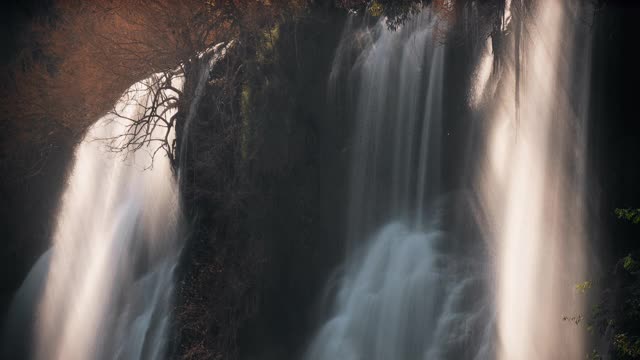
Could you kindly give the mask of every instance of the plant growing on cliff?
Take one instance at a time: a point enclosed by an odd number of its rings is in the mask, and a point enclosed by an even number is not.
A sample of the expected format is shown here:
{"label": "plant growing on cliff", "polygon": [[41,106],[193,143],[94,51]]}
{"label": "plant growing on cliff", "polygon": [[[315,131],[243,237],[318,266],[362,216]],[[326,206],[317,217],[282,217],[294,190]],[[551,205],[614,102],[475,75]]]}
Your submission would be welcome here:
{"label": "plant growing on cliff", "polygon": [[[600,283],[605,284],[604,289],[597,293],[596,303],[592,308],[588,316],[579,315],[570,317],[566,316],[562,320],[574,322],[578,326],[584,319],[587,331],[597,336],[603,344],[586,356],[590,360],[602,359],[606,356],[614,355],[616,359],[640,359],[640,264],[638,260],[638,251],[636,250],[619,259],[610,273],[606,275]],[[640,223],[640,216],[637,209],[616,209],[615,213],[617,217],[635,224]],[[576,290],[585,294],[593,285],[590,280],[576,285]]]}

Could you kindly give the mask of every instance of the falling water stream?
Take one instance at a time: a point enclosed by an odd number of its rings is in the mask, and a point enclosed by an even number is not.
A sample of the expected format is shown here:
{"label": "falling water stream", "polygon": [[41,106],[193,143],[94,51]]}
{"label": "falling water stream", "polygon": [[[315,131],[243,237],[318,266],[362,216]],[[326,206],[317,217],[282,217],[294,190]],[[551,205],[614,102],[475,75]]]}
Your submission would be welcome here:
{"label": "falling water stream", "polygon": [[[543,359],[584,359],[584,335],[580,327],[568,325],[560,321],[563,317],[584,313],[584,295],[572,290],[586,279],[586,263],[585,184],[587,179],[585,158],[590,59],[589,15],[579,2],[547,0],[538,3],[526,28],[523,40],[520,97],[520,109],[515,108],[515,66],[512,55],[506,64],[499,87],[486,91],[489,128],[486,153],[478,178],[478,191],[481,195],[488,220],[486,228],[495,251],[495,304],[497,311],[497,358],[506,360]],[[486,48],[485,57],[491,57],[490,50]],[[514,121],[516,109],[521,116]]]}
{"label": "falling water stream", "polygon": [[[180,212],[177,186],[167,158],[160,156],[152,157],[155,146],[145,146],[125,156],[111,151],[109,144],[125,144],[130,138],[126,131],[130,120],[140,118],[151,100],[151,95],[163,75],[157,74],[130,87],[114,107],[115,111],[98,120],[90,129],[75,153],[75,163],[58,213],[52,248],[44,254],[33,268],[14,299],[10,312],[16,319],[9,319],[8,329],[18,329],[34,322],[33,329],[25,330],[26,341],[33,342],[21,351],[30,358],[45,360],[128,359],[162,359],[167,349],[173,291],[173,274],[183,240],[179,233]],[[169,118],[177,110],[169,100],[158,112],[166,111]],[[173,88],[181,89],[183,80],[182,75],[171,78]],[[152,138],[163,138],[165,129],[158,125],[152,134]],[[31,312],[30,319],[19,318]]]}
{"label": "falling water stream", "polygon": [[[10,332],[20,329],[17,334],[6,333],[4,346],[9,355],[45,360],[119,359],[123,360],[160,359],[167,357],[174,293],[174,273],[184,241],[180,231],[181,213],[178,189],[179,176],[175,177],[161,144],[170,145],[175,137],[174,129],[161,121],[153,121],[141,127],[147,139],[140,143],[141,133],[131,131],[134,123],[148,114],[156,95],[160,100],[154,112],[169,120],[177,112],[179,95],[185,81],[182,71],[155,74],[127,89],[111,111],[93,125],[75,152],[75,163],[62,199],[52,246],[36,263],[14,297],[6,327]],[[193,94],[186,109],[183,139],[188,136],[190,122],[194,118],[213,64],[224,55],[228,47],[221,43],[197,55]],[[180,154],[184,157],[186,149],[183,140]]]}
{"label": "falling water stream", "polygon": [[361,27],[352,23],[346,29],[336,57],[332,74],[340,74],[343,61],[355,47],[359,54],[348,75],[355,86],[357,97],[354,112],[356,127],[353,147],[348,234],[348,259],[337,284],[329,316],[311,343],[306,358],[312,360],[347,359],[469,359],[489,357],[491,347],[487,340],[492,330],[491,305],[481,289],[488,280],[482,259],[469,257],[452,251],[446,244],[455,241],[454,235],[444,230],[441,215],[447,197],[442,194],[441,182],[443,82],[446,51],[436,36],[440,23],[437,15],[426,9],[396,31],[389,30],[383,19],[373,28]]}
{"label": "falling water stream", "polygon": [[[46,284],[39,310],[36,359],[155,359],[163,357],[166,348],[173,283],[173,272],[181,245],[178,229],[180,215],[177,190],[168,160],[159,156],[152,163],[149,154],[141,149],[125,158],[106,150],[104,142],[99,140],[121,136],[126,131],[127,121],[123,119],[140,117],[148,101],[151,79],[136,84],[130,88],[116,106],[119,115],[108,115],[96,123],[76,152],[76,160],[59,214]],[[181,88],[181,78],[175,78],[174,85]]]}

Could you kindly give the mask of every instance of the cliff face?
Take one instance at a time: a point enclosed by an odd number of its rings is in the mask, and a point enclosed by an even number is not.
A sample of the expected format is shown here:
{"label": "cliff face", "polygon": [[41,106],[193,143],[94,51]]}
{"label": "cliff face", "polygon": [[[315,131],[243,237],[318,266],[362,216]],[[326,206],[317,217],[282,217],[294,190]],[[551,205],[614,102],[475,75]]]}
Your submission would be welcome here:
{"label": "cliff face", "polygon": [[309,329],[308,317],[330,268],[336,263],[342,226],[345,192],[347,155],[344,150],[350,125],[326,112],[326,86],[334,50],[337,45],[345,14],[333,14],[331,10],[314,9],[306,19],[283,23],[261,36],[241,39],[224,60],[214,67],[204,96],[187,136],[181,169],[181,186],[190,238],[182,260],[177,298],[175,351],[173,355],[178,358],[290,358],[300,351]]}

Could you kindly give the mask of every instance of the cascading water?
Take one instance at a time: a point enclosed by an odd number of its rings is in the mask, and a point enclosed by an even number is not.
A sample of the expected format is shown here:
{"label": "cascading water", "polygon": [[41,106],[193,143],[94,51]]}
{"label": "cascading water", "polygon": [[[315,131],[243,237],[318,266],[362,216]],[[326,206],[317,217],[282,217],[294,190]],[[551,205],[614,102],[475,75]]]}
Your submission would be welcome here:
{"label": "cascading water", "polygon": [[[90,130],[76,151],[74,167],[62,200],[52,247],[34,267],[14,299],[10,314],[31,314],[29,319],[10,319],[9,325],[33,326],[33,342],[17,352],[30,358],[70,360],[103,359],[158,359],[164,357],[167,349],[173,290],[173,274],[182,244],[178,229],[180,213],[177,187],[168,159],[158,156],[153,160],[148,152],[156,149],[153,143],[127,155],[126,159],[107,148],[107,141],[119,141],[126,143],[132,139],[126,132],[130,121],[141,117],[150,103],[152,88],[161,82],[160,75],[155,75],[147,80],[137,83],[127,90],[115,106],[115,112],[100,119]],[[176,111],[175,101],[167,101],[157,110],[170,118]],[[166,128],[157,125],[151,132],[152,138],[164,139]],[[171,85],[178,90],[182,87],[183,76],[173,76]],[[167,99],[176,95],[167,93]],[[24,325],[22,321],[35,323]]]}
{"label": "cascading water", "polygon": [[[483,89],[489,121],[486,155],[477,181],[488,223],[486,228],[495,250],[495,303],[497,314],[498,359],[512,360],[529,359],[584,359],[584,340],[580,328],[560,320],[564,317],[583,313],[583,295],[573,291],[575,285],[585,280],[586,259],[585,186],[586,107],[588,100],[590,61],[589,13],[581,2],[546,0],[537,3],[523,33],[521,63],[520,108],[516,109],[515,67],[513,52],[500,73],[499,86],[486,86],[487,78],[478,81],[476,86]],[[490,49],[485,49],[485,60],[492,56]],[[516,121],[516,110],[521,115]]]}
{"label": "cascading water", "polygon": [[[5,328],[4,355],[39,359],[73,360],[100,359],[161,359],[167,356],[174,284],[174,273],[184,239],[179,230],[181,215],[179,200],[179,184],[166,157],[156,156],[164,151],[174,150],[175,126],[170,120],[176,113],[185,80],[183,71],[176,70],[153,75],[126,90],[112,111],[94,124],[76,151],[74,168],[67,185],[59,212],[52,247],[36,263],[14,297]],[[230,44],[221,43],[198,54],[194,62],[194,86],[184,119],[179,154],[184,161],[190,124],[202,99],[211,68],[226,52]],[[10,334],[18,328],[18,336]]]}
{"label": "cascading water", "polygon": [[[156,158],[152,165],[150,155],[140,150],[130,155],[126,160],[107,151],[101,139],[116,138],[126,133],[127,119],[140,118],[149,100],[149,87],[152,80],[135,83],[116,105],[117,115],[108,115],[95,124],[77,151],[75,164],[59,215],[45,288],[40,306],[37,330],[37,359],[157,359],[162,357],[166,348],[173,283],[173,270],[176,265],[181,244],[178,229],[179,216],[178,193],[167,158]],[[181,88],[182,78],[175,78],[174,87]],[[165,108],[158,111],[166,111],[171,115],[175,108]]]}
{"label": "cascading water", "polygon": [[440,203],[446,202],[440,184],[444,59],[444,47],[437,42],[436,34],[440,23],[436,15],[426,9],[396,31],[389,30],[383,18],[373,29],[357,27],[351,23],[345,31],[334,62],[332,81],[345,72],[344,65],[355,51],[355,66],[348,71],[349,83],[355,84],[356,103],[354,113],[356,128],[353,149],[348,234],[349,248],[344,272],[339,278],[329,316],[313,340],[305,358],[311,360],[348,359],[459,359],[488,358],[492,350],[485,338],[493,331],[488,300],[479,289],[486,280],[481,259],[468,258],[447,249],[452,236],[441,229]]}

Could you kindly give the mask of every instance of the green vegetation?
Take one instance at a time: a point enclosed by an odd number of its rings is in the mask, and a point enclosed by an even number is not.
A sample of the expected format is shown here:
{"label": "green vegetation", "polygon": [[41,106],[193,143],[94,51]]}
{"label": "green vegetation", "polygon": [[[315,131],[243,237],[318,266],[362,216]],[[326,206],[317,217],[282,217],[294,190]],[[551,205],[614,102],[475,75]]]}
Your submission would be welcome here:
{"label": "green vegetation", "polygon": [[634,260],[631,254],[629,254],[622,259],[623,264],[623,268],[627,271],[631,273],[638,271],[638,261]]}
{"label": "green vegetation", "polygon": [[[630,360],[640,359],[640,264],[638,260],[639,253],[636,249],[618,260],[610,273],[606,274],[598,283],[600,290],[594,293],[590,293],[594,302],[589,315],[564,316],[562,320],[572,322],[577,325],[584,323],[588,332],[599,339],[600,346],[594,349],[587,355],[587,359],[596,360],[607,358]],[[636,224],[640,224],[640,209],[616,209],[615,214],[618,218]],[[595,285],[592,281],[585,281],[575,285],[576,291],[584,294]]]}
{"label": "green vegetation", "polygon": [[629,358],[635,359],[640,357],[640,340],[637,336],[631,337],[624,333],[619,333],[614,336],[613,342],[616,349],[621,354]]}
{"label": "green vegetation", "polygon": [[622,209],[624,208],[617,208],[619,209],[615,209],[615,214],[619,217],[617,218],[625,219],[632,222],[634,224],[639,224],[640,222],[640,209],[632,209],[628,208]]}
{"label": "green vegetation", "polygon": [[241,140],[241,155],[243,160],[247,159],[249,155],[250,127],[251,105],[251,90],[248,85],[244,84],[242,87],[241,98],[240,100],[241,104],[242,123]]}
{"label": "green vegetation", "polygon": [[582,293],[584,293],[592,287],[592,282],[590,281],[585,281],[575,286],[576,290]]}
{"label": "green vegetation", "polygon": [[407,19],[421,11],[423,6],[430,5],[437,11],[445,16],[450,13],[456,4],[455,0],[451,2],[419,0],[372,0],[368,1],[364,0],[342,0],[341,2],[344,7],[357,11],[361,10],[366,11],[367,14],[374,17],[385,17],[387,25],[390,29],[395,29],[404,23]]}

